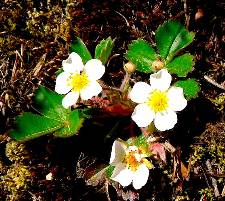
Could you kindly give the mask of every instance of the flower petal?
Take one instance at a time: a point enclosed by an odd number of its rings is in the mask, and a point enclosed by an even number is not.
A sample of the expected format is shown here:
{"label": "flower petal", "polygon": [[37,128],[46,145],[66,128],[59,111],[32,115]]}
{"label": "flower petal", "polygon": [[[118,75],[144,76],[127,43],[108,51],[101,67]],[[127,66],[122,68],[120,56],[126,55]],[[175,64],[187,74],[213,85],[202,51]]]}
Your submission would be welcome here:
{"label": "flower petal", "polygon": [[150,85],[144,82],[137,82],[133,87],[129,95],[131,100],[134,102],[139,103],[143,103],[147,101],[149,94],[151,90],[151,89]]}
{"label": "flower petal", "polygon": [[140,104],[136,106],[133,113],[131,117],[139,127],[145,127],[149,125],[150,125],[150,124],[153,120],[155,116],[155,113],[145,104]]}
{"label": "flower petal", "polygon": [[84,71],[85,71],[90,80],[97,80],[101,78],[105,72],[105,67],[100,60],[96,59],[92,59],[90,60],[86,63],[84,67]]}
{"label": "flower petal", "polygon": [[68,80],[67,82],[68,78],[69,80],[70,74],[71,73],[63,72],[61,73],[57,76],[56,81],[55,91],[60,94],[65,94],[69,92],[72,88],[72,87],[68,85]]}
{"label": "flower petal", "polygon": [[126,168],[125,164],[121,163],[120,163],[116,165],[112,175],[111,178],[113,180],[118,182],[124,187],[129,185],[130,184],[131,184],[133,177],[133,173],[130,169]]}
{"label": "flower petal", "polygon": [[139,189],[141,188],[147,183],[149,175],[149,169],[145,166],[147,165],[141,164],[140,166],[134,174],[133,177],[133,186],[135,189]]}
{"label": "flower petal", "polygon": [[79,72],[83,70],[84,66],[82,60],[82,58],[77,54],[78,53],[72,52],[67,59],[62,61],[63,70],[66,72],[70,73]]}
{"label": "flower petal", "polygon": [[110,160],[110,164],[112,165],[116,165],[117,163],[121,163],[124,159],[126,152],[127,151],[125,151],[127,147],[126,146],[122,141],[116,140],[115,140],[113,144],[112,149]]}
{"label": "flower petal", "polygon": [[80,94],[82,100],[86,100],[90,99],[94,96],[97,96],[102,90],[102,86],[101,88],[100,84],[96,81],[92,82],[88,85],[90,86],[88,86],[81,91]]}
{"label": "flower petal", "polygon": [[79,97],[79,93],[77,92],[72,92],[68,93],[64,98],[63,97],[62,104],[64,108],[68,108],[76,103]]}
{"label": "flower petal", "polygon": [[166,69],[163,69],[161,70],[156,73],[150,75],[150,84],[153,89],[157,89],[162,91],[166,91],[169,88],[172,78],[171,76]]}
{"label": "flower petal", "polygon": [[155,117],[154,122],[155,126],[158,130],[163,131],[167,130],[172,129],[177,122],[177,114],[173,111],[164,111],[166,112],[157,113]]}
{"label": "flower petal", "polygon": [[187,105],[187,101],[184,97],[183,90],[181,87],[171,87],[168,91],[168,96],[167,94],[169,101],[168,100],[169,107],[170,109],[176,111],[180,111],[184,109]]}

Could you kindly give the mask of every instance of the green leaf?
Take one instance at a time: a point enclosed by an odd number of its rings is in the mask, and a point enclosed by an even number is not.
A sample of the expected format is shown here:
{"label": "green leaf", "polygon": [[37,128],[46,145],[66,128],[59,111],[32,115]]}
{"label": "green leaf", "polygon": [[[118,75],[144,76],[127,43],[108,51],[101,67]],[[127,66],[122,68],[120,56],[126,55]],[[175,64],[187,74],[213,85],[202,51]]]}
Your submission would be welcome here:
{"label": "green leaf", "polygon": [[20,141],[24,141],[42,136],[53,132],[63,127],[63,125],[61,122],[42,116],[34,114],[27,112],[20,116],[16,117],[16,129],[12,130],[11,129],[10,136],[14,139]]}
{"label": "green leaf", "polygon": [[141,39],[139,39],[134,41],[128,46],[128,50],[125,57],[134,64],[136,65],[138,71],[144,72],[147,73],[153,72],[154,70],[151,65],[157,58],[158,57],[153,48],[145,41]]}
{"label": "green leaf", "polygon": [[64,127],[58,130],[54,133],[54,136],[61,137],[69,137],[76,134],[78,132],[82,125],[84,121],[84,118],[81,118],[80,111],[78,110],[74,110],[69,114],[64,122]]}
{"label": "green leaf", "polygon": [[110,55],[114,44],[114,40],[111,39],[111,37],[109,37],[105,40],[103,40],[96,46],[95,51],[95,58],[101,60],[103,64],[107,64],[106,63]]}
{"label": "green leaf", "polygon": [[187,75],[192,69],[194,65],[194,56],[188,53],[185,54],[177,57],[168,64],[167,65],[166,67],[171,74],[173,73],[179,76],[180,77],[186,77]]}
{"label": "green leaf", "polygon": [[78,37],[77,37],[76,41],[72,42],[70,49],[71,52],[77,52],[75,53],[79,54],[85,64],[88,60],[92,59],[91,55],[89,51],[83,41]]}
{"label": "green leaf", "polygon": [[175,86],[183,88],[184,94],[186,99],[189,100],[197,97],[198,93],[200,90],[200,86],[198,82],[194,79],[187,79],[189,80],[179,81],[178,81],[174,84]]}
{"label": "green leaf", "polygon": [[185,27],[178,22],[169,20],[160,26],[159,27],[156,32],[156,44],[161,56],[168,62],[176,55],[176,53],[188,45],[193,41],[195,35],[193,32],[189,32]]}
{"label": "green leaf", "polygon": [[58,94],[57,93],[50,90],[43,86],[40,86],[35,95],[34,100],[35,98],[35,103],[37,104],[38,108],[37,108],[44,116],[61,121],[66,119],[67,114],[70,113],[70,109],[66,109],[62,106],[62,102],[63,96]]}

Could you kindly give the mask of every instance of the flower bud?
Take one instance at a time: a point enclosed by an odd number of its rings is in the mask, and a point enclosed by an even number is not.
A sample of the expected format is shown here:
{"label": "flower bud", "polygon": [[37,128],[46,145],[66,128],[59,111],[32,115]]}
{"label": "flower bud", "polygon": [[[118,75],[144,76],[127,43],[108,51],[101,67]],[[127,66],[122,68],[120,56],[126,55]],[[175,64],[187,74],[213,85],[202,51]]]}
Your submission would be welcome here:
{"label": "flower bud", "polygon": [[204,11],[200,8],[199,8],[195,15],[195,20],[198,20],[204,16]]}
{"label": "flower bud", "polygon": [[130,62],[128,62],[124,65],[124,69],[126,72],[131,74],[135,72],[136,68],[136,65]]}
{"label": "flower bud", "polygon": [[161,70],[164,66],[164,63],[163,62],[159,60],[155,60],[152,64],[153,69],[157,70]]}

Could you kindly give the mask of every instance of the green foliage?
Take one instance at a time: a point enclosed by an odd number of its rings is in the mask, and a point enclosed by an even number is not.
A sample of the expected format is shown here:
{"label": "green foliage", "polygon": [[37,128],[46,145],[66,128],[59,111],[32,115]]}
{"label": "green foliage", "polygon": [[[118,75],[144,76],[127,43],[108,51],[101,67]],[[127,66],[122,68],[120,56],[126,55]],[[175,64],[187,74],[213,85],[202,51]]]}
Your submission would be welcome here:
{"label": "green foliage", "polygon": [[81,127],[84,120],[84,118],[81,118],[80,112],[79,110],[75,110],[70,113],[70,114],[66,116],[65,124],[64,127],[58,130],[54,133],[54,136],[61,137],[68,137],[74,135]]}
{"label": "green foliage", "polygon": [[157,30],[156,33],[156,41],[157,47],[162,58],[166,60],[167,62],[172,60],[172,59],[176,54],[179,51],[188,45],[193,41],[195,34],[191,32],[188,32],[188,30],[178,22],[169,20],[161,25]]}
{"label": "green foliage", "polygon": [[186,77],[188,73],[189,72],[191,71],[194,64],[194,58],[191,54],[187,53],[183,55],[177,57],[173,60],[166,66],[169,72],[178,75],[180,77]]}
{"label": "green foliage", "polygon": [[40,85],[40,87],[35,95],[35,101],[37,105],[38,111],[43,115],[39,115],[30,113],[26,113],[16,118],[16,128],[10,132],[11,137],[19,141],[24,141],[55,132],[54,136],[61,137],[67,137],[76,134],[82,125],[84,119],[81,115],[79,110],[75,110],[71,112],[71,109],[65,109],[62,105],[62,96]]}
{"label": "green foliage", "polygon": [[83,41],[78,37],[77,37],[76,41],[75,41],[72,43],[71,44],[70,51],[73,52],[77,52],[75,53],[79,54],[85,64],[88,60],[92,59],[91,55],[89,51]]}
{"label": "green foliage", "polygon": [[130,60],[132,63],[136,65],[137,69],[138,70],[142,72],[149,73],[154,71],[154,70],[151,65],[157,58],[158,57],[153,48],[145,41],[141,39],[139,39],[134,41],[129,45],[128,50],[126,53],[126,59]]}
{"label": "green foliage", "polygon": [[45,135],[55,131],[56,130],[64,126],[63,125],[61,122],[51,119],[47,117],[34,114],[27,112],[20,116],[16,117],[16,129],[11,131],[10,136],[15,139],[19,141],[23,141],[39,137],[43,135]]}
{"label": "green foliage", "polygon": [[189,100],[193,98],[196,98],[198,94],[199,90],[200,92],[200,87],[198,83],[195,79],[187,79],[189,80],[179,81],[178,81],[174,84],[175,86],[183,88],[184,94],[187,100]]}
{"label": "green foliage", "polygon": [[42,113],[45,116],[49,118],[54,119],[61,121],[62,119],[65,120],[67,116],[68,113],[70,113],[70,109],[66,109],[62,106],[62,102],[63,96],[56,93],[48,89],[43,86],[40,86],[35,95],[34,99],[36,104],[37,104],[37,108],[41,114]]}
{"label": "green foliage", "polygon": [[109,38],[103,40],[96,46],[95,51],[95,58],[101,60],[103,64],[107,64],[106,63],[111,53],[112,49],[114,45],[114,40],[111,39],[111,37],[107,37]]}
{"label": "green foliage", "polygon": [[141,39],[135,40],[129,45],[128,50],[126,54],[126,58],[134,64],[136,65],[138,71],[144,72],[146,73],[150,73],[156,70],[160,70],[162,68],[167,68],[170,73],[174,73],[180,77],[185,77],[191,71],[194,64],[194,57],[190,54],[187,53],[181,56],[175,57],[177,53],[192,42],[194,38],[194,33],[188,31],[184,26],[179,23],[175,21],[169,20],[159,27],[156,32],[156,43],[159,55],[155,52],[153,48],[145,41]]}

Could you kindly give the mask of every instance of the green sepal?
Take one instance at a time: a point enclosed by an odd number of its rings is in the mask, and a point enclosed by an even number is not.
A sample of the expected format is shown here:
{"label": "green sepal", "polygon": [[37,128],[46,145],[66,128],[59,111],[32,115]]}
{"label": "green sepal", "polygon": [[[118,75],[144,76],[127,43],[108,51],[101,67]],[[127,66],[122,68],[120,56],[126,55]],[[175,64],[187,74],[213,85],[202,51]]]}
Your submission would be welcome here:
{"label": "green sepal", "polygon": [[62,68],[58,69],[55,73],[56,77],[57,76],[63,72],[64,72],[63,69],[64,68]]}
{"label": "green sepal", "polygon": [[148,73],[153,72],[154,70],[151,65],[156,59],[157,61],[158,56],[154,50],[146,41],[142,39],[140,39],[133,41],[128,47],[128,49],[125,56],[127,60],[131,61],[134,65],[135,64],[138,71]]}
{"label": "green sepal", "polygon": [[169,20],[157,28],[156,33],[156,41],[157,47],[162,58],[167,62],[171,61],[172,59],[176,54],[176,53],[188,45],[193,41],[195,35],[193,32],[189,32],[185,27],[178,22],[176,21]]}
{"label": "green sepal", "polygon": [[111,178],[112,175],[115,168],[116,167],[112,165],[108,165],[110,166],[107,166],[106,172],[106,176],[109,178]]}
{"label": "green sepal", "polygon": [[145,138],[144,134],[142,134],[137,137],[130,138],[126,141],[129,147],[130,146],[134,146],[147,150],[149,146],[149,142],[148,144],[146,137]]}
{"label": "green sepal", "polygon": [[83,123],[85,119],[80,117],[80,112],[77,108],[77,110],[73,110],[70,114],[69,113],[64,121],[64,127],[58,130],[54,133],[53,132],[54,136],[59,137],[69,137],[74,135],[77,134],[77,133],[82,126]]}
{"label": "green sepal", "polygon": [[106,38],[108,39],[104,39],[96,46],[95,51],[95,59],[99,59],[104,64],[106,64],[111,53],[112,49],[114,45],[114,40],[111,39],[111,37]]}
{"label": "green sepal", "polygon": [[173,85],[175,86],[183,88],[184,95],[187,100],[190,100],[197,97],[200,90],[201,89],[199,83],[194,79],[190,79],[182,81],[178,81]]}
{"label": "green sepal", "polygon": [[194,56],[188,53],[182,55],[177,57],[171,61],[171,62],[166,65],[167,70],[168,68],[169,73],[173,74],[173,73],[180,77],[186,77],[187,75],[192,69],[194,65]]}
{"label": "green sepal", "polygon": [[37,108],[40,113],[47,117],[61,121],[66,119],[67,114],[70,113],[71,110],[70,109],[66,109],[62,106],[62,102],[63,96],[58,94],[55,92],[50,90],[43,86],[40,86],[35,95],[34,99],[36,104],[37,104]]}
{"label": "green sepal", "polygon": [[92,59],[92,57],[89,51],[83,41],[78,37],[77,38],[74,42],[71,43],[70,50],[71,52],[75,52],[76,53],[81,57],[84,64],[88,61]]}
{"label": "green sepal", "polygon": [[51,119],[47,117],[34,114],[27,112],[15,118],[17,119],[16,120],[16,129],[10,131],[10,136],[14,139],[18,141],[24,141],[36,138],[44,135],[49,134],[63,127],[64,126],[63,123],[56,120]]}

